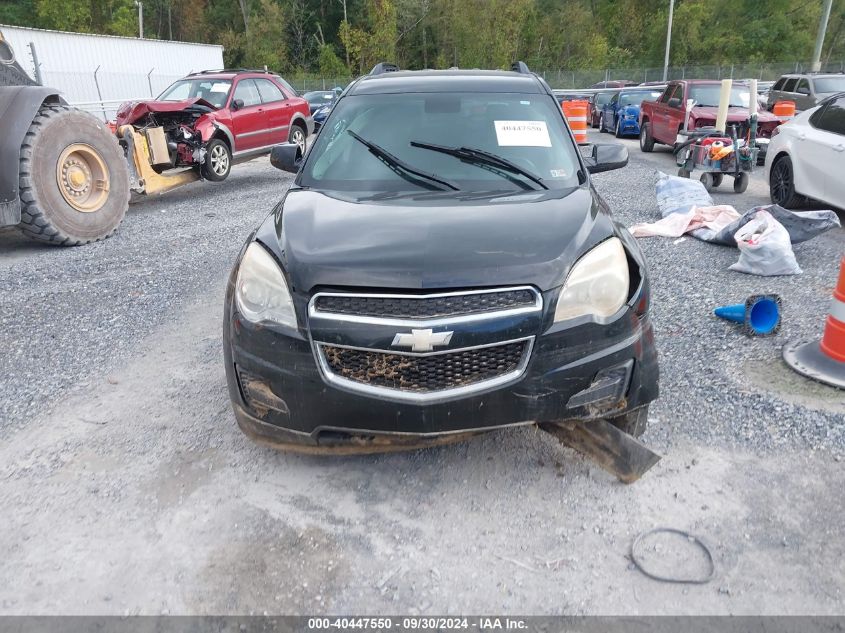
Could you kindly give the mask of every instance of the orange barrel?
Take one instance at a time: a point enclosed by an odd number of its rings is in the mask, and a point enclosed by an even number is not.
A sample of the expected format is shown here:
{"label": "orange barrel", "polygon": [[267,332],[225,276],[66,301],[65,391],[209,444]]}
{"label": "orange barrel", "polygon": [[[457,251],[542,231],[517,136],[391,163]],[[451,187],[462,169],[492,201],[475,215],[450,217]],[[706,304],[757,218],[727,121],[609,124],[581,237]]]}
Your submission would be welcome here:
{"label": "orange barrel", "polygon": [[796,108],[795,102],[791,101],[777,101],[772,110],[774,115],[783,120],[790,120],[795,116]]}
{"label": "orange barrel", "polygon": [[845,259],[842,260],[837,285],[834,291],[832,303],[825,327],[823,337],[820,343],[821,350],[829,357],[841,362],[845,362]]}
{"label": "orange barrel", "polygon": [[584,144],[588,142],[587,137],[587,124],[589,113],[589,102],[578,100],[572,101],[563,101],[561,105],[564,115],[572,131],[577,143]]}
{"label": "orange barrel", "polygon": [[813,379],[841,389],[845,389],[845,257],[841,259],[838,279],[821,341],[790,343],[783,347],[783,358],[790,367],[799,373]]}

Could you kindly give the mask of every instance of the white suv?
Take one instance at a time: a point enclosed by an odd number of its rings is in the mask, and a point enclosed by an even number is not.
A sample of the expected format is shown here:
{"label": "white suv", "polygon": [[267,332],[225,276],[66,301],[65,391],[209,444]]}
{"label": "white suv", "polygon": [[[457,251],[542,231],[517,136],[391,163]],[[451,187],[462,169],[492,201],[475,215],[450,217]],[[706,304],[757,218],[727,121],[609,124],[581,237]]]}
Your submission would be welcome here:
{"label": "white suv", "polygon": [[845,210],[845,125],[845,91],[824,101],[821,105],[801,113],[789,122],[778,127],[772,136],[765,163],[771,198],[774,203],[787,208],[799,206],[804,202],[803,198],[812,198]]}

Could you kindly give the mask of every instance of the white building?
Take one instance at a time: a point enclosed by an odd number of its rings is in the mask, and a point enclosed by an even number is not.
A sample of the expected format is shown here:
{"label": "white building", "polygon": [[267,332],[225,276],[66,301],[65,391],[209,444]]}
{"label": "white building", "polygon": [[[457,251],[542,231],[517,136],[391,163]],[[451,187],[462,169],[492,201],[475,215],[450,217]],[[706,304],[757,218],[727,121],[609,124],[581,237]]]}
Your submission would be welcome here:
{"label": "white building", "polygon": [[73,33],[0,25],[0,30],[13,48],[20,64],[33,78],[37,77],[33,56],[33,48],[38,62],[42,83],[60,90],[67,101],[106,119],[113,117],[116,108],[122,101],[151,98],[158,95],[175,80],[195,71],[223,68],[223,46],[123,37]]}

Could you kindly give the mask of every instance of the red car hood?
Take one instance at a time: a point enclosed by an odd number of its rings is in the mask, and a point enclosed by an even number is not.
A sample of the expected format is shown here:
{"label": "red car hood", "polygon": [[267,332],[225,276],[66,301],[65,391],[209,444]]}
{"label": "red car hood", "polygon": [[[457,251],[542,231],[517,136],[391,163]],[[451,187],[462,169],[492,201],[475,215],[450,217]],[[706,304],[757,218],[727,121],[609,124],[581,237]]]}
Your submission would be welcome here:
{"label": "red car hood", "polygon": [[157,101],[153,100],[147,101],[126,102],[119,107],[116,114],[116,123],[118,126],[131,124],[141,119],[151,112],[175,112],[184,110],[195,104],[199,104],[213,109],[213,105],[199,97],[180,101]]}
{"label": "red car hood", "polygon": [[[693,116],[696,118],[716,120],[718,113],[718,107],[710,106],[695,106],[692,111]],[[749,112],[747,108],[735,107],[728,108],[728,115],[727,120],[731,122],[737,122],[747,120],[749,116]],[[758,123],[774,122],[778,122],[781,120],[770,112],[763,110],[758,110]]]}

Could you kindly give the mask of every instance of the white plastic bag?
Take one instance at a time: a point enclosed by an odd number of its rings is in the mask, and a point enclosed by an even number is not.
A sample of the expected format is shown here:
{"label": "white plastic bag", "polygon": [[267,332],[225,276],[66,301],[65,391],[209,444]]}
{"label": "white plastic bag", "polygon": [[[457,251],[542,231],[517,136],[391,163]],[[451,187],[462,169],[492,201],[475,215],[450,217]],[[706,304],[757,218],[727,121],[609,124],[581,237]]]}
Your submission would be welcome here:
{"label": "white plastic bag", "polygon": [[671,176],[658,171],[659,178],[656,184],[656,196],[661,218],[673,213],[687,213],[694,207],[709,207],[714,205],[713,199],[699,180],[693,180],[676,176]]}
{"label": "white plastic bag", "polygon": [[765,276],[802,274],[794,255],[788,230],[767,211],[761,210],[754,214],[753,218],[738,230],[734,236],[740,252],[739,260],[728,268],[731,270]]}

